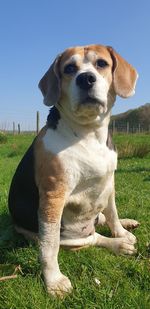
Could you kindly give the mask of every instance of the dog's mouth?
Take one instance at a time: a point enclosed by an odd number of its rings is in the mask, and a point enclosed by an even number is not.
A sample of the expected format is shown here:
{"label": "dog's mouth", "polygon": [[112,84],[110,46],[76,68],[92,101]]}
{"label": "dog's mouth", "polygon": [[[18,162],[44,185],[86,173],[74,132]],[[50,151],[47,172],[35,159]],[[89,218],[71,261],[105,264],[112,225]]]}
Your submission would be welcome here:
{"label": "dog's mouth", "polygon": [[104,108],[105,107],[105,103],[100,100],[100,99],[93,97],[92,97],[88,95],[88,96],[84,98],[81,102],[82,105],[87,105],[96,106],[94,105],[102,106]]}

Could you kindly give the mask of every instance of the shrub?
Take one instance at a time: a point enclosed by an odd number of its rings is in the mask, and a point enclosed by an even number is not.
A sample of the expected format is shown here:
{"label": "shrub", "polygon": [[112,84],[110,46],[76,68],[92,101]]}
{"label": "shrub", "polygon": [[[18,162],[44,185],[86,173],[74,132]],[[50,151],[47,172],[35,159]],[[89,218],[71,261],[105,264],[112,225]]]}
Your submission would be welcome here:
{"label": "shrub", "polygon": [[126,158],[137,157],[142,158],[149,154],[150,152],[150,145],[146,143],[138,144],[131,144],[129,141],[123,144],[119,147],[118,148],[118,154],[119,158]]}
{"label": "shrub", "polygon": [[0,132],[0,144],[3,144],[7,142],[7,136],[2,132]]}
{"label": "shrub", "polygon": [[10,158],[20,155],[21,155],[21,147],[18,147],[20,146],[15,143],[11,145],[11,150],[8,154],[7,156]]}

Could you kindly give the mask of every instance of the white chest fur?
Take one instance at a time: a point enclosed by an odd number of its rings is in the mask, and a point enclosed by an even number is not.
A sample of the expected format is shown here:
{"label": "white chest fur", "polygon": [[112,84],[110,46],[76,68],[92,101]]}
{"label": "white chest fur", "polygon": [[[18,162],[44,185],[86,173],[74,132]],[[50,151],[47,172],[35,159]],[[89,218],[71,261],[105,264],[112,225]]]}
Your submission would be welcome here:
{"label": "white chest fur", "polygon": [[60,159],[67,174],[71,181],[70,186],[71,188],[71,183],[75,181],[74,186],[72,183],[72,190],[76,187],[81,180],[85,181],[95,179],[102,178],[111,173],[116,169],[117,163],[117,154],[106,146],[106,142],[101,143],[101,141],[96,136],[94,132],[93,132],[81,137],[76,136],[73,131],[70,130],[60,124],[57,130],[48,129],[43,139],[45,149],[50,152],[57,155]]}
{"label": "white chest fur", "polygon": [[66,206],[63,215],[63,223],[66,229],[72,231],[72,236],[79,228],[79,235],[82,229],[82,224],[85,226],[91,225],[91,220],[94,220],[97,214],[107,206],[108,198],[113,189],[113,174],[117,164],[117,154],[106,146],[106,143],[101,143],[99,139],[96,136],[94,132],[88,134],[81,138],[77,136],[70,130],[65,128],[65,126],[61,126],[55,130],[48,129],[43,139],[44,147],[49,151],[57,155],[60,159],[64,169],[68,185],[68,191],[66,195]]}

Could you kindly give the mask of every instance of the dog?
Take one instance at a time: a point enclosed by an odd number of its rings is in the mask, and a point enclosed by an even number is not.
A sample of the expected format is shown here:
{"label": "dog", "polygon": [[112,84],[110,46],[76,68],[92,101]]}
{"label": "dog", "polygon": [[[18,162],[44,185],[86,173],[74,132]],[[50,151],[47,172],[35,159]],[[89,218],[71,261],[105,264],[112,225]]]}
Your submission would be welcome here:
{"label": "dog", "polygon": [[[40,259],[45,282],[49,294],[62,296],[72,290],[71,281],[60,272],[58,261],[59,246],[72,249],[79,249],[91,246],[105,247],[117,254],[127,254],[131,255],[136,253],[135,245],[137,240],[134,235],[126,229],[138,227],[138,221],[127,219],[119,220],[115,202],[115,196],[114,173],[117,167],[117,153],[112,143],[108,132],[111,110],[117,95],[124,98],[128,98],[134,94],[136,81],[138,76],[136,70],[119,55],[112,47],[100,45],[89,45],[69,48],[57,56],[55,60],[38,84],[43,95],[45,105],[51,106],[46,125],[37,136],[19,164],[11,183],[8,202],[10,211],[16,230],[26,237],[38,239],[40,250]],[[113,238],[105,237],[95,232],[96,224],[106,224],[110,227]]]}

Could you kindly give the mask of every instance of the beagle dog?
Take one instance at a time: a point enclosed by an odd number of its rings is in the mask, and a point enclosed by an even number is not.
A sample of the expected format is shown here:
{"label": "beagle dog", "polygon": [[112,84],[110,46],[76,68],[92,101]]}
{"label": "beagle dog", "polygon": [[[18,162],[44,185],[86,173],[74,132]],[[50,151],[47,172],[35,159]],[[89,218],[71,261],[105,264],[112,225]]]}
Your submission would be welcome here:
{"label": "beagle dog", "polygon": [[[61,296],[72,289],[70,280],[60,272],[58,261],[59,246],[75,249],[84,248],[88,246],[95,246],[108,248],[117,254],[135,254],[136,250],[134,246],[136,242],[136,237],[125,228],[137,227],[138,222],[130,219],[119,220],[115,202],[114,173],[117,167],[117,154],[108,134],[108,127],[111,113],[111,109],[114,104],[117,95],[124,98],[134,95],[136,81],[138,76],[136,70],[121,57],[112,47],[99,45],[86,46],[69,48],[57,57],[39,83],[39,87],[44,97],[44,104],[51,106],[46,125],[35,139],[18,166],[12,181],[9,194],[9,208],[17,231],[29,238],[38,238],[40,250],[40,259],[45,282],[49,293]],[[113,237],[105,237],[95,231],[95,226],[106,222],[109,227]]]}

